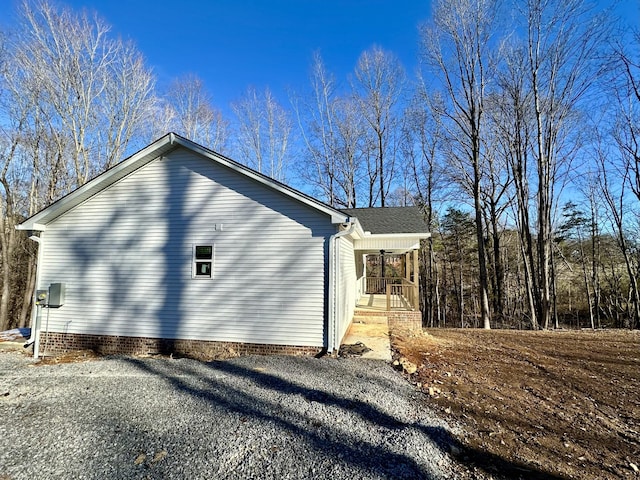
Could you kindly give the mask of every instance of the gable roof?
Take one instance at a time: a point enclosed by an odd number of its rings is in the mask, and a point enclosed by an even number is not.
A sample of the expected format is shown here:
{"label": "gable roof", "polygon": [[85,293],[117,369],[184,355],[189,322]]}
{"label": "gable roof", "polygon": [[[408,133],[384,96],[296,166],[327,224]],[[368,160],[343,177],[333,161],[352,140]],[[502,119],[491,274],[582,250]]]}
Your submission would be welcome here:
{"label": "gable roof", "polygon": [[136,153],[92,179],[88,182],[27,219],[15,228],[22,230],[44,230],[47,224],[121,179],[154,160],[180,147],[185,148],[243,175],[253,180],[330,216],[332,223],[345,223],[347,219],[347,214],[331,207],[299,191],[226,157],[174,133],[169,133],[162,137]]}
{"label": "gable roof", "polygon": [[341,211],[350,216],[356,217],[359,221],[364,231],[375,235],[384,234],[422,234],[430,232],[428,226],[424,220],[422,212],[420,207],[411,206],[413,207],[385,207],[342,209]]}

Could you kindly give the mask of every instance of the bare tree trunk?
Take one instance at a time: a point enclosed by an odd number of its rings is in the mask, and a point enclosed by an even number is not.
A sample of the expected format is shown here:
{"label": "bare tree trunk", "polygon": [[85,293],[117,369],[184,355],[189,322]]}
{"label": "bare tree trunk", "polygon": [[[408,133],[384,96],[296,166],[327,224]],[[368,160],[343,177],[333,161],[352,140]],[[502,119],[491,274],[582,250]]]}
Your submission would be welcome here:
{"label": "bare tree trunk", "polygon": [[435,5],[433,28],[424,28],[423,35],[425,58],[442,83],[445,97],[440,97],[438,113],[448,131],[451,142],[449,160],[456,168],[459,181],[472,196],[475,213],[475,222],[479,271],[478,291],[480,307],[480,321],[484,328],[491,329],[488,293],[488,280],[482,213],[482,150],[484,130],[485,88],[491,63],[488,59],[492,45],[491,41],[495,26],[496,3],[492,0],[473,1],[467,0],[442,0]]}
{"label": "bare tree trunk", "polygon": [[[488,277],[486,263],[486,255],[484,241],[484,232],[481,212],[483,211],[478,198],[475,202],[476,212],[476,233],[478,244],[479,278],[479,294],[481,322],[484,329],[491,329],[488,296]],[[479,185],[478,187],[478,195],[479,193]]]}
{"label": "bare tree trunk", "polygon": [[27,271],[26,285],[23,293],[22,302],[18,319],[18,327],[23,328],[28,326],[30,321],[30,317],[36,280],[36,269],[34,265],[34,260],[30,256]]}

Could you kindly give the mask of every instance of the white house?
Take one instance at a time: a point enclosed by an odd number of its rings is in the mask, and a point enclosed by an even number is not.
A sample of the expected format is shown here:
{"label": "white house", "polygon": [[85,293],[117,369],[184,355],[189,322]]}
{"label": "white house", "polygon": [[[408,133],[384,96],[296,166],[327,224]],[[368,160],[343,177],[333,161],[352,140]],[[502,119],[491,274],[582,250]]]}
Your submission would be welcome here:
{"label": "white house", "polygon": [[309,353],[335,352],[348,329],[358,299],[365,290],[364,254],[381,250],[408,251],[416,249],[426,232],[368,233],[353,213],[340,211],[171,132],[20,224],[17,228],[30,231],[31,239],[39,243],[36,303],[31,324],[35,355],[87,348],[107,353],[181,352],[230,348],[242,353]]}

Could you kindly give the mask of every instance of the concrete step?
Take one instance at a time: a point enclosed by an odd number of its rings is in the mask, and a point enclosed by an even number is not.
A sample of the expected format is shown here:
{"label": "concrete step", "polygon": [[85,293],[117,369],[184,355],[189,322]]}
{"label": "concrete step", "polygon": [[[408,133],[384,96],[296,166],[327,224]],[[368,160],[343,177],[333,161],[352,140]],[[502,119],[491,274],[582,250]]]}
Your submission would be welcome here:
{"label": "concrete step", "polygon": [[363,324],[374,325],[372,324],[387,325],[388,323],[388,319],[387,315],[372,315],[354,314],[353,323],[356,324]]}

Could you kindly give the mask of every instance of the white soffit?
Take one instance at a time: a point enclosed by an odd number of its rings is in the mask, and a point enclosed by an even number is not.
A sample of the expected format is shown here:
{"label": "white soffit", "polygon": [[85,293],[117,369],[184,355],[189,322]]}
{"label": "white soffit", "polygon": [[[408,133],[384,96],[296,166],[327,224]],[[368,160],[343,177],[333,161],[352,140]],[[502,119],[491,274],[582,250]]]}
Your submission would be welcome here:
{"label": "white soffit", "polygon": [[407,235],[397,234],[395,235],[392,234],[388,235],[374,235],[366,236],[363,238],[355,240],[354,247],[357,250],[373,250],[377,251],[382,249],[387,250],[411,250],[420,248],[420,239],[428,237],[428,234],[419,234]]}

